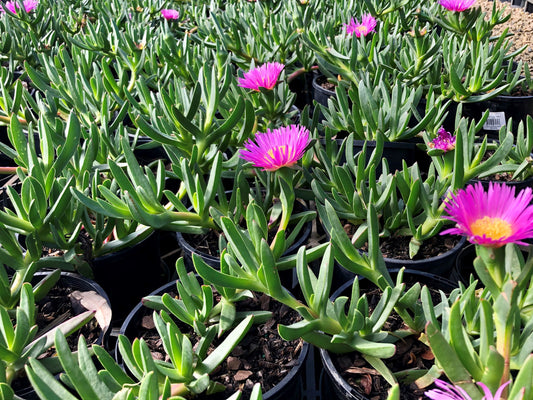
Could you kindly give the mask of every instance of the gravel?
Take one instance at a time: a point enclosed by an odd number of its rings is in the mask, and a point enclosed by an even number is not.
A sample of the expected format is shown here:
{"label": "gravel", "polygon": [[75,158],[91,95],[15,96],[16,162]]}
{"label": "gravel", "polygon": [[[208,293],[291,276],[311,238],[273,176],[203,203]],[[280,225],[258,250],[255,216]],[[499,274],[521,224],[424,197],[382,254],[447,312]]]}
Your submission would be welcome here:
{"label": "gravel", "polygon": [[[511,18],[505,23],[494,28],[494,34],[501,34],[505,28],[509,28],[509,32],[513,34],[511,39],[513,43],[512,49],[515,50],[525,45],[529,46],[516,58],[528,63],[532,72],[533,72],[533,13],[525,12],[523,8],[516,7],[512,7],[510,2],[503,2],[497,1],[497,8],[505,7],[507,11],[511,13]],[[478,0],[478,4],[482,7],[483,10],[489,14],[492,13],[493,1],[483,0]]]}

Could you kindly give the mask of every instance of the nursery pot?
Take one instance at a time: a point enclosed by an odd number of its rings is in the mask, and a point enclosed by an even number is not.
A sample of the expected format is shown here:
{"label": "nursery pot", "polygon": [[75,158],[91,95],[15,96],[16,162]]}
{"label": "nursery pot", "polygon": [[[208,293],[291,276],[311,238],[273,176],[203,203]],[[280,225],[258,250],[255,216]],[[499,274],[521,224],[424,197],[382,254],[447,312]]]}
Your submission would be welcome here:
{"label": "nursery pot", "polygon": [[[138,136],[137,139],[135,148],[133,152],[136,158],[140,165],[147,165],[158,160],[168,161],[168,157],[165,150],[160,143],[154,141],[150,138],[146,136]],[[130,145],[133,143],[134,135],[129,134]]]}
{"label": "nursery pot", "polygon": [[[297,361],[284,378],[275,386],[263,394],[263,399],[267,400],[285,400],[292,397],[299,400],[302,396],[302,391],[303,367],[311,346],[304,341],[297,360]],[[119,334],[124,335],[131,340],[138,336],[144,317],[150,310],[141,303],[137,304],[126,318],[119,331]],[[151,296],[158,296],[176,289],[176,280],[166,284],[149,294]],[[115,347],[115,360],[124,367],[123,362],[120,356],[118,341]],[[205,397],[205,400],[213,399],[213,394]],[[204,399],[200,394],[194,399]]]}
{"label": "nursery pot", "polygon": [[[474,279],[479,279],[476,272],[473,262],[477,256],[476,251],[476,244],[470,244],[461,249],[458,255],[455,263],[450,274],[450,280],[454,282],[461,282],[467,286],[470,284],[470,276],[473,275]],[[527,250],[522,250],[523,257],[527,259],[528,255]]]}
{"label": "nursery pot", "polygon": [[[388,270],[392,271],[404,267],[411,271],[417,271],[421,273],[429,273],[441,277],[447,278],[450,274],[459,253],[466,243],[466,237],[461,237],[460,241],[450,250],[437,256],[425,259],[415,260],[405,260],[388,258],[384,258],[384,260]],[[355,276],[353,272],[349,271],[336,262],[335,261],[334,279],[340,286],[346,282],[352,282]]]}
{"label": "nursery pot", "polygon": [[[111,327],[112,304],[105,290],[95,281],[75,273],[61,271],[61,276],[55,287],[66,288],[70,288],[74,291],[87,292],[94,292],[104,300],[106,301],[98,306],[105,314],[104,319],[106,322],[99,323],[102,330],[95,344],[105,347],[107,347],[107,342],[111,331]],[[34,274],[33,282],[40,280],[51,273],[44,271],[39,271]]]}
{"label": "nursery pot", "polygon": [[[101,330],[96,340],[91,343],[107,348],[108,340],[111,330],[111,316],[112,311],[109,299],[102,287],[92,280],[74,273],[66,272],[61,272],[61,276],[55,286],[57,288],[70,288],[73,292],[78,291],[90,295],[85,297],[78,296],[74,296],[75,300],[71,299],[72,307],[72,312],[76,315],[90,309],[96,308],[97,312],[96,317]],[[15,385],[15,394],[18,396],[27,400],[39,399],[34,389],[29,385],[18,388]],[[43,278],[50,274],[50,272],[40,271],[35,273],[31,283],[35,284]],[[93,291],[98,297],[91,296]],[[43,300],[36,303],[42,304]],[[58,374],[55,378],[59,378]]]}
{"label": "nursery pot", "polygon": [[533,176],[524,180],[510,181],[500,181],[476,178],[471,180],[468,184],[475,184],[480,181],[485,191],[487,191],[490,185],[490,182],[500,184],[504,184],[515,188],[515,193],[518,194],[522,190],[529,187],[529,188],[533,187]]}
{"label": "nursery pot", "polygon": [[[397,170],[402,170],[403,166],[403,159],[410,166],[417,162],[422,169],[428,169],[431,159],[426,152],[419,149],[417,144],[423,142],[415,138],[404,141],[392,142],[384,142],[381,157],[387,160],[390,172],[393,173]],[[356,156],[362,151],[366,142],[366,155],[365,164],[368,164],[371,156],[376,147],[376,141],[372,140],[353,140],[353,155]],[[381,158],[376,165],[376,176],[380,176],[382,172]],[[345,139],[338,137],[335,141],[336,149],[340,149]],[[338,162],[342,164],[346,162],[345,154],[342,154]],[[324,146],[327,140],[322,137],[321,142]]]}
{"label": "nursery pot", "polygon": [[518,126],[521,121],[525,122],[528,115],[533,116],[533,95],[523,96],[508,96],[500,95],[490,100],[477,103],[465,103],[463,106],[463,115],[467,117],[473,118],[478,122],[481,118],[483,113],[488,109],[490,113],[488,119],[485,123],[481,132],[492,138],[499,139],[498,133],[501,126],[505,124],[509,118],[513,118],[512,132],[516,134]]}
{"label": "nursery pot", "polygon": [[317,74],[313,72],[305,72],[294,79],[289,83],[289,87],[292,92],[296,93],[296,100],[295,104],[299,109],[303,109],[306,105],[313,106],[313,80]]}
{"label": "nursery pot", "polygon": [[[320,355],[325,373],[322,380],[322,398],[346,400],[368,400],[364,393],[350,385],[342,376],[335,366],[329,352],[320,348]],[[432,288],[450,292],[457,287],[457,284],[434,274],[426,272],[406,269],[404,272],[404,277],[411,277],[422,284],[426,284]],[[353,280],[343,284],[340,288],[335,291],[331,298],[332,302],[341,295],[345,295],[351,288]],[[390,273],[397,273],[399,269],[395,269]],[[361,277],[361,282],[365,279]]]}
{"label": "nursery pot", "polygon": [[[320,74],[315,74],[312,81],[312,87],[313,99],[317,104],[328,108],[328,98],[336,98],[335,91],[322,86],[323,83],[327,82],[327,76]],[[320,122],[324,120],[324,116],[319,107],[314,111],[319,113],[318,121]]]}
{"label": "nursery pot", "polygon": [[[397,170],[402,170],[402,164],[404,160],[410,166],[417,162],[417,158],[418,156],[416,142],[415,140],[408,140],[410,141],[389,142],[385,142],[383,146],[382,158],[386,159],[389,167],[389,171],[393,173]],[[370,140],[365,141],[363,140],[354,140],[353,148],[354,154],[361,152],[366,141],[366,158],[365,162],[367,163],[372,153],[376,147],[376,141]],[[376,175],[378,176],[382,173],[381,161],[376,167]]]}
{"label": "nursery pot", "polygon": [[466,285],[470,284],[469,283],[471,273],[472,274],[477,277],[474,266],[473,267],[473,262],[476,257],[476,250],[474,244],[470,244],[462,249],[458,255],[456,262],[451,272],[450,276],[450,280],[457,282],[461,282]]}
{"label": "nursery pot", "polygon": [[154,231],[145,239],[131,247],[123,249],[119,251],[94,258],[91,263],[94,278],[108,293],[113,305],[114,320],[121,322],[146,293],[158,287],[169,279],[168,268],[161,262],[159,246],[159,231]]}
{"label": "nursery pot", "polygon": [[336,97],[335,91],[322,86],[322,84],[328,82],[327,77],[321,74],[315,74],[312,81],[313,98],[317,103],[322,105],[328,108],[328,99],[332,97]]}
{"label": "nursery pot", "polygon": [[[198,251],[188,237],[179,232],[176,232],[176,236],[180,247],[181,247],[185,265],[188,271],[195,271],[192,259],[192,253],[196,254],[202,258],[211,268],[220,269],[220,258],[201,251]],[[307,242],[311,234],[312,226],[312,221],[309,221],[302,229],[299,236],[294,242],[282,255],[286,255],[295,254],[301,246]],[[283,285],[289,288],[293,288],[296,282],[295,269],[279,271],[280,277]],[[294,213],[306,211],[307,208],[302,201],[295,201]]]}
{"label": "nursery pot", "polygon": [[0,175],[0,209],[5,210],[6,208],[13,209],[13,206],[9,197],[7,188],[10,187],[14,188],[17,192],[21,193],[20,192],[22,185],[17,175]]}

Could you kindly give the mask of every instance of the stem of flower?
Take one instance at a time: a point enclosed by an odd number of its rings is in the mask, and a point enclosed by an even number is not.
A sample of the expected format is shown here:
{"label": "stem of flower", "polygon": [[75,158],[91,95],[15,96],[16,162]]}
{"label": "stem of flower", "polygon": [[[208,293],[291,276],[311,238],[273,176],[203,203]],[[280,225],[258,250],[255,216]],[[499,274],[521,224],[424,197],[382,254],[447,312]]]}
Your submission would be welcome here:
{"label": "stem of flower", "polygon": [[290,83],[291,82],[300,75],[310,71],[317,70],[319,69],[318,65],[314,65],[307,69],[304,67],[298,69],[292,73],[287,77],[287,81]]}
{"label": "stem of flower", "polygon": [[199,226],[206,228],[213,229],[218,229],[212,218],[203,219],[200,215],[190,212],[172,212],[173,220],[178,221],[187,221]]}
{"label": "stem of flower", "polygon": [[23,167],[0,167],[0,175],[12,175],[16,173],[17,169],[17,168],[21,168],[24,173],[27,173],[27,169]]}
{"label": "stem of flower", "polygon": [[[1,122],[5,122],[8,126],[10,122],[10,117],[8,116],[0,116],[0,120]],[[24,118],[18,117],[19,122],[23,124],[27,124],[27,122]]]}
{"label": "stem of flower", "polygon": [[[183,383],[173,383],[175,384],[171,384],[171,396],[182,396],[182,397],[187,395],[190,393],[185,384]],[[162,400],[162,396],[158,398]]]}
{"label": "stem of flower", "polygon": [[[505,329],[505,334],[502,338],[499,334],[497,340],[497,348],[499,353],[503,356],[504,362],[502,377],[500,382],[500,386],[504,384],[509,381],[510,375],[511,344],[512,327],[512,323],[507,323]],[[501,398],[502,400],[507,399],[508,389],[509,388],[505,388]]]}
{"label": "stem of flower", "polygon": [[130,81],[127,87],[127,91],[130,92],[132,91],[137,80],[137,74],[135,69],[133,69],[131,70],[132,74],[130,80]]}

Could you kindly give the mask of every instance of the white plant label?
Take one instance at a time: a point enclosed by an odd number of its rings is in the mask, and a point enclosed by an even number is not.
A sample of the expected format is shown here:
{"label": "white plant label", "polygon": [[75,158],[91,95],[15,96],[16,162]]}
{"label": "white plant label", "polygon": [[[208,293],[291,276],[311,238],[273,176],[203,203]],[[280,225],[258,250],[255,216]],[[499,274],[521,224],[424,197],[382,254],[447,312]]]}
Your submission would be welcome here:
{"label": "white plant label", "polygon": [[503,112],[490,112],[488,118],[483,126],[484,131],[485,130],[493,130],[497,131],[506,124],[505,112],[501,111]]}

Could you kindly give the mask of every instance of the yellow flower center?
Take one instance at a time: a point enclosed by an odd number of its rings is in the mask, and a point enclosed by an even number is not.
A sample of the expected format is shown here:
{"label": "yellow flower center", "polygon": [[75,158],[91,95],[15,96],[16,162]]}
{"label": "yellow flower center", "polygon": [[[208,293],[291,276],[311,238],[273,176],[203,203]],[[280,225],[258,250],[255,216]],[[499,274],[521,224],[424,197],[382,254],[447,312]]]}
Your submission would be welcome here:
{"label": "yellow flower center", "polygon": [[366,26],[365,25],[361,25],[357,27],[356,26],[356,30],[361,33],[361,34],[366,36],[366,35],[368,32],[368,30]]}
{"label": "yellow flower center", "polygon": [[[279,150],[281,154],[285,154],[287,151],[287,147],[286,145],[282,145],[277,147]],[[269,149],[267,152],[268,156],[273,160],[275,160],[275,157],[273,149]],[[266,156],[265,159],[268,159]]]}
{"label": "yellow flower center", "polygon": [[476,220],[470,227],[473,234],[477,236],[482,236],[484,235],[488,238],[495,239],[499,239],[509,237],[513,231],[511,225],[506,221],[500,218],[495,218],[486,216],[481,219]]}
{"label": "yellow flower center", "polygon": [[293,148],[285,145],[281,145],[276,148],[279,149],[280,154],[286,156],[286,161],[284,164],[280,164],[284,159],[276,159],[273,149],[270,149],[265,153],[264,158],[266,162],[274,161],[278,163],[272,168],[267,168],[266,171],[273,171],[285,166],[289,167],[295,164],[298,161],[293,159]]}

